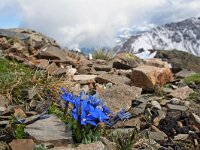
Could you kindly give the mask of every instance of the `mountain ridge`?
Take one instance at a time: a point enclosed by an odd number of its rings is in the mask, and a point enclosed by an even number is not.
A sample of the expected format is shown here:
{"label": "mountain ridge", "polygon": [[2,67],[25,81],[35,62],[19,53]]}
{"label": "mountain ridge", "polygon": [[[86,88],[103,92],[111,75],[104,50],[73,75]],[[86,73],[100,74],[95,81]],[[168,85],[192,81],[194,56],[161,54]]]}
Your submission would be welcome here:
{"label": "mountain ridge", "polygon": [[151,30],[138,34],[138,33],[133,35],[127,40],[120,45],[116,46],[113,50],[115,52],[126,51],[134,53],[137,53],[139,49],[157,49],[170,50],[175,49],[188,52],[195,55],[200,56],[200,17],[198,18],[193,18],[186,19],[182,21],[170,23],[160,26],[151,29]]}

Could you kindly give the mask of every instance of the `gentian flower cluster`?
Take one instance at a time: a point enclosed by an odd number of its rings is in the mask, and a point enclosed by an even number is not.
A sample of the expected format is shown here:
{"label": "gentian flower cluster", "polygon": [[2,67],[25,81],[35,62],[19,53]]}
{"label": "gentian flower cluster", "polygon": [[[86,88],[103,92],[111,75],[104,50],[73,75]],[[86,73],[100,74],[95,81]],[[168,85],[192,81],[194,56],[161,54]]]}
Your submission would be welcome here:
{"label": "gentian flower cluster", "polygon": [[63,87],[62,89],[63,93],[61,96],[62,99],[66,101],[67,104],[70,103],[74,106],[72,110],[72,115],[74,119],[78,121],[80,125],[84,125],[89,124],[95,126],[97,126],[98,123],[103,122],[110,126],[112,125],[108,120],[110,119],[110,115],[113,114],[103,103],[101,99],[100,99],[95,95],[91,95],[87,96],[83,93],[81,91],[80,96],[76,96],[72,94],[67,92]]}

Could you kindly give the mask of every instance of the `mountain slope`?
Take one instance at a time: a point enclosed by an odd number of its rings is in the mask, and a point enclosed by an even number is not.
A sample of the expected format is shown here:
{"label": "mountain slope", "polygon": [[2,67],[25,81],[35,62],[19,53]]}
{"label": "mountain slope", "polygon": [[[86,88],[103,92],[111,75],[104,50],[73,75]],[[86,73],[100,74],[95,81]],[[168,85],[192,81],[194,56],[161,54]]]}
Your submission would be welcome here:
{"label": "mountain slope", "polygon": [[183,21],[178,22],[174,23],[170,23],[165,25],[154,28],[152,30],[144,32],[140,34],[136,34],[132,36],[122,44],[115,47],[114,50],[116,52],[122,51],[126,51],[130,52],[137,53],[139,49],[143,48],[144,49],[158,49],[169,50],[176,49],[188,52],[192,54],[200,56],[200,18],[191,18]]}

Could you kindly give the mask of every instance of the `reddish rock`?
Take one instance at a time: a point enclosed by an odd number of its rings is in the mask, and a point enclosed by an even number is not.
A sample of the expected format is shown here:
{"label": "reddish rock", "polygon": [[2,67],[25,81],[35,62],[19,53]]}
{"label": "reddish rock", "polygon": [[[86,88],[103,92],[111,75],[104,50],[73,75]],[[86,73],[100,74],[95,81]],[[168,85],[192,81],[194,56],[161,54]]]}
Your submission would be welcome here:
{"label": "reddish rock", "polygon": [[9,146],[10,146],[12,150],[33,150],[34,149],[36,145],[32,139],[14,139],[10,144],[9,142]]}
{"label": "reddish rock", "polygon": [[44,69],[44,70],[48,68],[49,64],[49,61],[45,59],[37,59],[39,60],[32,61],[32,64],[38,68],[43,69]]}
{"label": "reddish rock", "polygon": [[14,108],[14,116],[20,118],[26,118],[27,117],[23,110],[20,108]]}
{"label": "reddish rock", "polygon": [[169,67],[168,63],[160,61],[161,60],[155,59],[155,62],[154,60],[150,60],[146,62],[146,64],[138,66],[138,67],[133,69],[132,74],[132,81],[134,86],[140,87],[146,90],[152,90],[156,88],[156,87],[160,87],[171,81],[173,78],[171,71]]}

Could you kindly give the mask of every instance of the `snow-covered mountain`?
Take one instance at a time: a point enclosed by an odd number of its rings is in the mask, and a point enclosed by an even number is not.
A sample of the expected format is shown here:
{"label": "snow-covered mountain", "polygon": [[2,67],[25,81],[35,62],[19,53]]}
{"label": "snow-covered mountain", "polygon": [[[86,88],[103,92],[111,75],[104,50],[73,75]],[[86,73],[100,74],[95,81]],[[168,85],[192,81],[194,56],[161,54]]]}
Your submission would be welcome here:
{"label": "snow-covered mountain", "polygon": [[137,53],[139,49],[143,48],[144,49],[155,49],[170,50],[175,49],[185,51],[191,53],[195,55],[200,56],[200,17],[198,18],[192,18],[188,19],[178,22],[174,23],[170,23],[165,25],[154,28],[149,31],[143,32],[139,34],[134,34],[129,38],[126,40],[120,40],[124,42],[117,45],[114,49],[115,52],[124,51],[132,52],[133,53]]}

